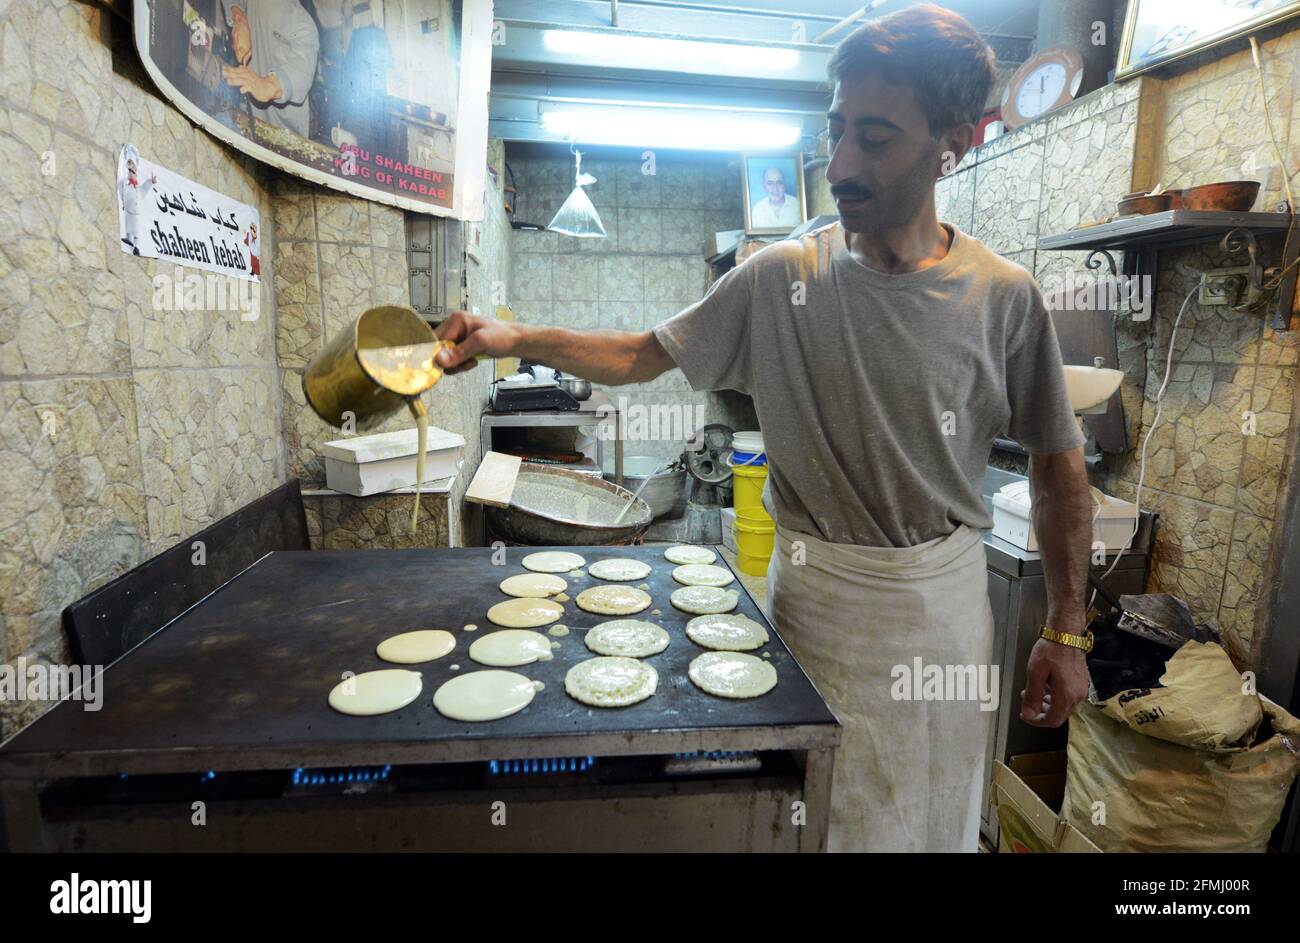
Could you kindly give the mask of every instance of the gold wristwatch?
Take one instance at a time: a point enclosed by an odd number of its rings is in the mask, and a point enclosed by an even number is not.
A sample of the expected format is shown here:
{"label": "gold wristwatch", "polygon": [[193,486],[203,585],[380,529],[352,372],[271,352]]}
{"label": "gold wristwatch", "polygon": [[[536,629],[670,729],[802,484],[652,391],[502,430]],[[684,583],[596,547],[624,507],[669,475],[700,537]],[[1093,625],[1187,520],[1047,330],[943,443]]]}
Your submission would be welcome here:
{"label": "gold wristwatch", "polygon": [[1085,630],[1085,635],[1075,635],[1057,631],[1045,626],[1040,630],[1040,637],[1059,644],[1080,649],[1086,653],[1092,650],[1094,642],[1094,637],[1091,629]]}

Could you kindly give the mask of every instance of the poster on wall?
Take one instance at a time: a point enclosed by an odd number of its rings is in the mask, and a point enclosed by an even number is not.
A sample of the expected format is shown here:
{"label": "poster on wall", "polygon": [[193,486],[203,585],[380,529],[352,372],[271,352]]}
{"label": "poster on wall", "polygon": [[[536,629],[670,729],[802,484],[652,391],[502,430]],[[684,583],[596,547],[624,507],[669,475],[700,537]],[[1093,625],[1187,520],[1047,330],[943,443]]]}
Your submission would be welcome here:
{"label": "poster on wall", "polygon": [[117,170],[121,248],[126,253],[260,282],[260,221],[257,207],[239,202],[143,158],[133,144],[126,144],[120,153]]}
{"label": "poster on wall", "polygon": [[1118,79],[1134,75],[1240,36],[1300,12],[1300,0],[1132,0],[1128,8],[1116,75]]}
{"label": "poster on wall", "polygon": [[413,211],[476,219],[483,199],[492,16],[492,0],[136,0],[134,19],[135,44],[152,79],[178,109],[220,140],[264,162],[325,186]]}

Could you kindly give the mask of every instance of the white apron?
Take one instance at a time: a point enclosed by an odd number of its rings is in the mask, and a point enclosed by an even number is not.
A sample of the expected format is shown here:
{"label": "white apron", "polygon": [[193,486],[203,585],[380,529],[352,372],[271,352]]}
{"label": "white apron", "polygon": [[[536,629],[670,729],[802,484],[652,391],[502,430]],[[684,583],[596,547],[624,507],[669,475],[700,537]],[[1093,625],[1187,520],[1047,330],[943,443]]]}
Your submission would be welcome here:
{"label": "white apron", "polygon": [[963,526],[952,534],[910,548],[879,548],[830,543],[779,527],[768,573],[768,616],[844,725],[843,738],[835,758],[829,845],[830,851],[976,851],[986,752],[994,711],[980,708],[979,696],[968,690],[964,700],[896,699],[901,690],[918,693],[912,685],[899,682],[896,665],[915,675],[918,656],[924,666],[982,666],[998,687],[989,667],[995,630],[987,592],[986,556],[980,532]]}

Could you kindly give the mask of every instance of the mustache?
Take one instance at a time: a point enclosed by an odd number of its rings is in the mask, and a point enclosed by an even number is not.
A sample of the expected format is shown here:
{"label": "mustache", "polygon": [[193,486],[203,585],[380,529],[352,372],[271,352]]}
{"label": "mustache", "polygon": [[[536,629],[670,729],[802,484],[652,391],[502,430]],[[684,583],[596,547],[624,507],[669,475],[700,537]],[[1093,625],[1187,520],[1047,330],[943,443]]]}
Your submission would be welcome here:
{"label": "mustache", "polygon": [[851,183],[843,183],[830,186],[830,191],[833,198],[837,200],[844,199],[851,200],[864,199],[871,196],[871,192],[865,188]]}

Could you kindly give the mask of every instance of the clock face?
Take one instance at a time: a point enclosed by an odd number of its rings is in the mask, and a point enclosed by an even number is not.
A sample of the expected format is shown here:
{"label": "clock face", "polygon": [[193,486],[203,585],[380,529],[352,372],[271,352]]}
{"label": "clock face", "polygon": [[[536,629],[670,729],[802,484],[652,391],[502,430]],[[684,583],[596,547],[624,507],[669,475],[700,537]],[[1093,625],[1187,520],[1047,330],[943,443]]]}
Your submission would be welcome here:
{"label": "clock face", "polygon": [[1045,113],[1059,100],[1066,87],[1067,71],[1062,63],[1052,62],[1043,65],[1033,71],[1024,81],[1016,99],[1016,109],[1025,119],[1032,119]]}

